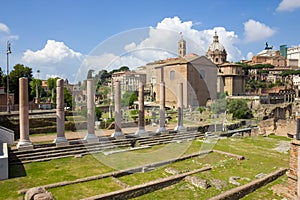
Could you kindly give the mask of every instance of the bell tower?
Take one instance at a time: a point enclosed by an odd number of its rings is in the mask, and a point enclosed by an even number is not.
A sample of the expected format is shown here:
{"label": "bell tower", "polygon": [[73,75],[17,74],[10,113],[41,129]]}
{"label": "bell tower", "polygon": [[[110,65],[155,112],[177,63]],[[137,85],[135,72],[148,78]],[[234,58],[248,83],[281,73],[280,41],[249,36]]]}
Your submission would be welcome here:
{"label": "bell tower", "polygon": [[185,56],[186,54],[186,41],[183,39],[182,32],[180,32],[180,40],[178,42],[178,57],[182,57],[181,58]]}

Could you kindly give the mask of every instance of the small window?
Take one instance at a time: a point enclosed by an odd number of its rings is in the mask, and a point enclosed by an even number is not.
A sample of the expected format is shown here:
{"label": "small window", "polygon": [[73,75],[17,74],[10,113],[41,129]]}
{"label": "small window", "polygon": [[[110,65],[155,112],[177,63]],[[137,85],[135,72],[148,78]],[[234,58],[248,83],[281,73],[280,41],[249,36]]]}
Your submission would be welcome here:
{"label": "small window", "polygon": [[217,57],[215,60],[216,63],[219,63],[217,62],[219,61]]}
{"label": "small window", "polygon": [[173,70],[171,71],[170,72],[170,80],[174,80],[175,78],[175,71]]}

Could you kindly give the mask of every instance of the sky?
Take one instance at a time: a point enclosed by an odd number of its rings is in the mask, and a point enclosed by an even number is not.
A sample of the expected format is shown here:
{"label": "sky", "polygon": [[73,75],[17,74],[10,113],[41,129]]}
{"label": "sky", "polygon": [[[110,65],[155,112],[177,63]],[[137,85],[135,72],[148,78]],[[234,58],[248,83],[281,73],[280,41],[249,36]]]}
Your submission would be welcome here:
{"label": "sky", "polygon": [[0,25],[0,66],[6,74],[7,70],[7,41],[10,41],[12,52],[9,56],[9,70],[11,71],[14,65],[19,63],[32,68],[34,77],[45,79],[56,76],[67,79],[74,83],[85,78],[88,70],[93,69],[96,73],[101,69],[111,70],[125,65],[133,69],[152,61],[177,56],[177,42],[181,36],[187,41],[187,53],[195,53],[203,56],[212,42],[213,35],[217,32],[220,42],[228,52],[227,60],[235,62],[245,59],[250,59],[254,55],[263,50],[266,42],[276,50],[283,44],[289,47],[300,46],[300,26],[296,23],[300,16],[300,0],[187,0],[183,1],[173,0],[153,0],[149,1],[133,0],[39,0],[1,0]]}

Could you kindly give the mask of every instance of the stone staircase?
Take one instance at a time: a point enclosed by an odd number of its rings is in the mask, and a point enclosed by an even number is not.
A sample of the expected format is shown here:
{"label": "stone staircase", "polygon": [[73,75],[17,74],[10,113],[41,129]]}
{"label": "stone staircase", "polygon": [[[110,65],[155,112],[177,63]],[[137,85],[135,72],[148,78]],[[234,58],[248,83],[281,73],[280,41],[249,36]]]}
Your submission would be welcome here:
{"label": "stone staircase", "polygon": [[174,142],[179,142],[183,141],[192,140],[203,137],[205,135],[202,133],[194,132],[192,133],[187,133],[173,134],[175,133],[160,135],[155,135],[146,137],[136,138],[129,135],[123,139],[116,139],[108,137],[101,137],[99,143],[87,143],[83,141],[79,140],[74,140],[69,141],[69,145],[63,146],[57,146],[52,143],[48,144],[44,144],[34,145],[34,149],[30,150],[19,151],[16,149],[10,149],[9,154],[9,165],[19,164],[23,164],[32,162],[47,161],[49,160],[67,157],[88,155],[87,154],[99,153],[109,149],[126,149],[136,146],[150,146],[169,143]]}
{"label": "stone staircase", "polygon": [[171,134],[173,133],[164,135],[153,136],[138,138],[137,141],[139,145],[143,145],[152,146],[161,144],[165,144],[173,142],[178,142],[190,140],[195,140],[193,139],[204,137],[204,135],[203,133],[195,132],[187,132],[189,133]]}

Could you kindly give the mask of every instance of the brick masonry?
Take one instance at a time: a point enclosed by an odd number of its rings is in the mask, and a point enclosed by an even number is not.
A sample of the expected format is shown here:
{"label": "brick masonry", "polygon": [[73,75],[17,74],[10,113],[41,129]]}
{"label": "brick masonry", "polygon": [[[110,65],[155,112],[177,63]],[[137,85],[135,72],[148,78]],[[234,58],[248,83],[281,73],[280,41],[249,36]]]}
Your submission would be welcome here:
{"label": "brick masonry", "polygon": [[299,155],[300,141],[296,140],[294,140],[291,142],[290,149],[290,158],[288,176],[288,190],[289,194],[292,198],[296,198],[300,196],[298,189],[298,181]]}

